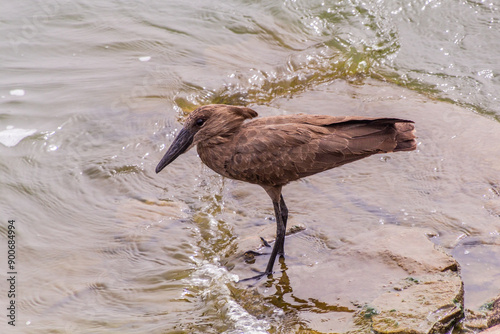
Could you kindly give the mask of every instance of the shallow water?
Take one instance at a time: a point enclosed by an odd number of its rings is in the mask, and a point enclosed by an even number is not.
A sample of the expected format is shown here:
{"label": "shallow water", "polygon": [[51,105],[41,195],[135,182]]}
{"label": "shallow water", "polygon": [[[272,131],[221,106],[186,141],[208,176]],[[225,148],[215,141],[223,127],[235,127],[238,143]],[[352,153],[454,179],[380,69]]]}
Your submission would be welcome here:
{"label": "shallow water", "polygon": [[[6,238],[9,219],[16,219],[18,289],[16,331],[26,333],[178,333],[294,332],[304,328],[325,331],[360,331],[363,325],[352,320],[357,306],[326,305],[307,287],[334,284],[323,277],[309,277],[306,269],[326,262],[355,235],[389,224],[429,229],[435,243],[441,245],[461,263],[466,293],[466,306],[476,309],[499,293],[500,172],[499,147],[500,43],[500,6],[492,1],[223,1],[113,2],[104,4],[93,1],[56,1],[3,4],[0,16],[0,129],[0,234]],[[157,176],[153,170],[180,126],[186,112],[206,103],[244,104],[256,109],[261,116],[304,112],[337,115],[395,116],[416,120],[420,144],[416,152],[374,157],[294,183],[283,190],[290,212],[290,223],[307,226],[305,231],[287,239],[285,271],[251,289],[233,282],[265,266],[267,258],[258,258],[252,266],[239,259],[244,239],[256,236],[263,227],[274,224],[271,204],[261,188],[223,179],[201,164],[194,151],[184,155]],[[0,275],[7,276],[6,248],[2,245]],[[3,319],[0,331],[14,330]],[[5,292],[0,292],[2,304],[8,304]],[[2,279],[1,291],[7,291],[6,280]]]}

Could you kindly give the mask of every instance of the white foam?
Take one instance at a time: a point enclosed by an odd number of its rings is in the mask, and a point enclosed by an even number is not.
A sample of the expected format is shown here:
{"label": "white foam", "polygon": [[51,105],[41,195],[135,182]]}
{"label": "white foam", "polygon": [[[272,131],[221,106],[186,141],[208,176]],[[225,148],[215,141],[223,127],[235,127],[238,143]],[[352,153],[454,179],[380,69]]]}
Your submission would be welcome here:
{"label": "white foam", "polygon": [[10,90],[10,95],[15,96],[23,96],[25,95],[25,91],[22,89],[13,89],[15,90]]}
{"label": "white foam", "polygon": [[15,128],[11,125],[6,127],[6,130],[0,131],[0,143],[8,147],[12,147],[15,146],[23,139],[34,134],[37,130],[35,129],[25,129]]}
{"label": "white foam", "polygon": [[230,273],[223,267],[219,265],[210,263],[204,260],[201,265],[193,274],[190,278],[192,284],[204,290],[201,293],[202,298],[207,301],[211,300],[218,305],[224,304],[224,317],[232,324],[231,329],[225,332],[225,334],[250,333],[251,334],[268,334],[267,329],[271,327],[270,324],[263,320],[260,320],[250,314],[232,298],[232,294],[227,285],[230,281],[238,281],[238,276]]}

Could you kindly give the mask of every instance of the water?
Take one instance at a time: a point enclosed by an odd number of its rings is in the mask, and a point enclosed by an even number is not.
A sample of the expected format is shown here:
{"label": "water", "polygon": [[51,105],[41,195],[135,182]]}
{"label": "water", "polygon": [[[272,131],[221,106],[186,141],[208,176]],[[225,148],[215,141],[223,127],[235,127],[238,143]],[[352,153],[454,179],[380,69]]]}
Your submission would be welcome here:
{"label": "water", "polygon": [[[460,261],[466,290],[466,307],[477,308],[500,291],[498,253],[500,222],[498,139],[500,110],[497,100],[500,92],[500,4],[494,1],[203,1],[98,2],[53,0],[3,4],[0,16],[0,170],[1,235],[7,237],[7,221],[15,218],[18,262],[17,331],[25,333],[189,333],[294,332],[301,329],[360,331],[352,317],[357,308],[314,302],[313,293],[297,283],[306,281],[311,285],[331,284],[299,270],[326,262],[352,236],[387,223],[426,228],[436,233],[434,240]],[[417,152],[372,158],[289,185],[284,191],[293,224],[304,224],[308,230],[287,240],[287,271],[251,289],[234,282],[253,273],[250,268],[264,268],[267,258],[248,266],[239,257],[247,238],[257,237],[261,228],[273,225],[271,203],[260,188],[222,179],[202,165],[194,151],[186,154],[159,176],[153,170],[180,126],[185,113],[205,103],[247,104],[264,116],[297,112],[311,113],[397,116],[416,120],[421,142]],[[1,276],[6,275],[6,255],[1,255]],[[1,320],[1,332],[14,330]],[[1,291],[8,288],[2,278]]]}

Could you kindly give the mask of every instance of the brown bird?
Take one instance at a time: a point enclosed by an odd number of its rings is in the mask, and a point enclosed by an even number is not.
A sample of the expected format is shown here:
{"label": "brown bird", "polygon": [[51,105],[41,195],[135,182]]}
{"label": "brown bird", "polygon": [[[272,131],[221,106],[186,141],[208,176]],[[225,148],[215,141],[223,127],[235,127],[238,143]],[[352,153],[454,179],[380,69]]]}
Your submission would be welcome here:
{"label": "brown bird", "polygon": [[265,117],[251,120],[259,115],[254,110],[244,107],[225,105],[206,105],[195,110],[190,114],[181,130],[156,168],[157,174],[180,155],[196,145],[199,156],[204,163],[213,170],[223,176],[260,185],[272,199],[277,223],[277,237],[266,270],[255,278],[272,274],[276,255],[284,256],[285,233],[288,215],[288,211],[281,193],[282,187],[292,181],[352,162],[377,153],[383,153],[415,150],[416,144],[413,121],[391,118],[337,117],[322,115],[292,115]]}

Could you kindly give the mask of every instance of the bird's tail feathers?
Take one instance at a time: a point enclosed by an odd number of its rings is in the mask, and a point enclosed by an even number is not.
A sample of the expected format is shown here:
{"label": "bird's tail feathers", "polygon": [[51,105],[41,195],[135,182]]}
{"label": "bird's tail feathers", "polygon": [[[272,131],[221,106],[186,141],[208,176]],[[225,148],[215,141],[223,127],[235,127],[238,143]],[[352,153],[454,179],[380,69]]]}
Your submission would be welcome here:
{"label": "bird's tail feathers", "polygon": [[417,143],[415,133],[415,128],[413,123],[407,122],[399,122],[394,124],[395,128],[397,131],[396,136],[396,140],[397,144],[393,152],[402,151],[411,151],[416,149]]}

